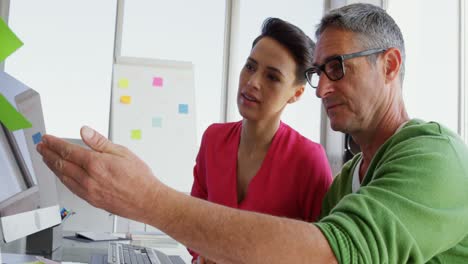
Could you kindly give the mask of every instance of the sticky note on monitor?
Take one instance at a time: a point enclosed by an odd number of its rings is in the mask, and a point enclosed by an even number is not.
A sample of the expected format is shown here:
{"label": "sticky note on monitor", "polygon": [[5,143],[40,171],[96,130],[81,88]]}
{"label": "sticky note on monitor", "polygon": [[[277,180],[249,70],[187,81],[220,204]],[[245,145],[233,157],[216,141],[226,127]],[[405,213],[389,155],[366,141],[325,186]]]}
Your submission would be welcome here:
{"label": "sticky note on monitor", "polygon": [[142,136],[141,130],[137,129],[138,130],[131,130],[131,139],[136,140],[141,140],[141,136]]}
{"label": "sticky note on monitor", "polygon": [[161,77],[153,77],[153,81],[152,85],[155,87],[162,87],[163,85],[163,78]]}
{"label": "sticky note on monitor", "polygon": [[179,113],[182,114],[187,114],[189,113],[189,109],[188,104],[179,104],[178,109]]}
{"label": "sticky note on monitor", "polygon": [[4,60],[15,51],[20,47],[24,44],[19,39],[16,35],[15,35],[4,21],[0,17],[0,63]]}
{"label": "sticky note on monitor", "polygon": [[130,104],[131,102],[131,96],[124,95],[126,96],[121,96],[120,98],[120,102],[123,104]]}
{"label": "sticky note on monitor", "polygon": [[153,117],[152,120],[152,127],[156,127],[161,128],[162,126],[162,118],[160,117]]}
{"label": "sticky note on monitor", "polygon": [[120,79],[118,81],[118,87],[121,88],[128,88],[129,84],[129,80],[124,78]]}
{"label": "sticky note on monitor", "polygon": [[33,142],[35,145],[39,143],[40,141],[41,143],[42,137],[42,136],[40,132],[35,133],[32,137],[33,141]]}
{"label": "sticky note on monitor", "polygon": [[18,112],[2,94],[0,94],[0,123],[1,123],[10,131],[15,131],[21,129],[28,128],[32,127],[32,125],[22,114]]}

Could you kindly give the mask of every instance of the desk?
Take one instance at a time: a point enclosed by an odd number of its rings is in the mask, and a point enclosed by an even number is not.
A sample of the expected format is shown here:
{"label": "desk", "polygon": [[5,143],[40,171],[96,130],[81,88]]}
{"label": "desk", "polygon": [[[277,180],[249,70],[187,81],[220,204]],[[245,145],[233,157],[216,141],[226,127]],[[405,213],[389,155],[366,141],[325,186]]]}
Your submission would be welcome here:
{"label": "desk", "polygon": [[[107,249],[110,242],[88,242],[90,243],[76,241],[68,239],[63,239],[61,247],[54,252],[53,257],[55,261],[75,262],[88,263],[90,260],[90,255],[107,254]],[[153,246],[152,247],[168,255],[179,255],[187,264],[191,263],[191,256],[183,245],[179,244],[176,247],[172,246],[166,246],[162,245],[161,247]],[[8,245],[8,247],[2,246],[2,252],[17,253],[24,253],[20,251],[22,247],[17,243],[17,245]],[[70,232],[64,231],[64,236],[69,236],[74,234],[74,232]],[[7,254],[3,256],[3,261],[6,261]],[[130,241],[118,241],[125,243],[130,243]]]}

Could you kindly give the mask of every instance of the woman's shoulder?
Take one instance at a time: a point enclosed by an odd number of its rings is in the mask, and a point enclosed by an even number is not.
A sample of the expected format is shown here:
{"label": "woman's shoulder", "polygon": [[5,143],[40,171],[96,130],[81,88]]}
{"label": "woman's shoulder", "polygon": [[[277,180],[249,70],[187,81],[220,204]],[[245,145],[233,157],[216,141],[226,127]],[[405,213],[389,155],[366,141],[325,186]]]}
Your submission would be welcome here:
{"label": "woman's shoulder", "polygon": [[332,175],[330,167],[326,153],[322,145],[309,139],[287,125],[283,123],[283,139],[278,146],[279,151],[281,158],[285,163],[289,170],[294,170],[294,177],[311,179],[322,180],[324,184],[328,186],[331,183]]}
{"label": "woman's shoulder", "polygon": [[203,141],[208,140],[206,139],[220,138],[224,138],[229,137],[236,136],[240,134],[240,130],[242,125],[241,121],[237,121],[239,122],[218,123],[214,123],[208,126],[203,135]]}
{"label": "woman's shoulder", "polygon": [[316,151],[322,152],[324,150],[323,149],[322,145],[302,135],[302,134],[283,122],[281,122],[282,135],[283,139],[284,140],[290,142],[296,151],[300,151],[306,153],[310,153],[311,151],[315,152]]}
{"label": "woman's shoulder", "polygon": [[205,134],[208,133],[216,133],[233,130],[234,129],[236,129],[242,125],[241,121],[236,121],[238,122],[217,123],[213,123],[207,127],[206,131],[205,129]]}

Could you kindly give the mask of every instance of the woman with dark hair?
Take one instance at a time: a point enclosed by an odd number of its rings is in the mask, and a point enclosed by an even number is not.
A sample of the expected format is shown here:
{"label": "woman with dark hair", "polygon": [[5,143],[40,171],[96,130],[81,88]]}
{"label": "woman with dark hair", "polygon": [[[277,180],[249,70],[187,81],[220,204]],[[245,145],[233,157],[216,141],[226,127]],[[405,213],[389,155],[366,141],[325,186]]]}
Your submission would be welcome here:
{"label": "woman with dark hair", "polygon": [[[304,71],[312,65],[315,44],[300,28],[278,18],[267,18],[263,24],[261,34],[254,40],[250,54],[240,74],[237,98],[238,109],[243,119],[237,122],[211,125],[204,133],[194,169],[194,180],[191,195],[205,200],[235,208],[308,221],[315,221],[319,215],[323,197],[332,181],[331,171],[324,150],[320,144],[315,143],[304,137],[280,120],[282,112],[286,105],[296,102],[304,92],[306,82]],[[198,256],[194,251],[190,251],[196,262]],[[200,257],[200,263],[209,262]]]}

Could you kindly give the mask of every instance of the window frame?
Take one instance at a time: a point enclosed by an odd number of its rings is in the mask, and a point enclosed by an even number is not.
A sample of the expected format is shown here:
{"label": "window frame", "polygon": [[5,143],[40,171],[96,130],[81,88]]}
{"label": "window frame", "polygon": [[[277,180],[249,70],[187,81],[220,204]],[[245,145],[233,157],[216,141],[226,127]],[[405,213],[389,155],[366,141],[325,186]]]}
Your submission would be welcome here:
{"label": "window frame", "polygon": [[468,5],[464,0],[460,0],[460,40],[460,97],[459,126],[459,133],[462,137],[467,144],[468,142],[468,61],[467,57],[468,53]]}

